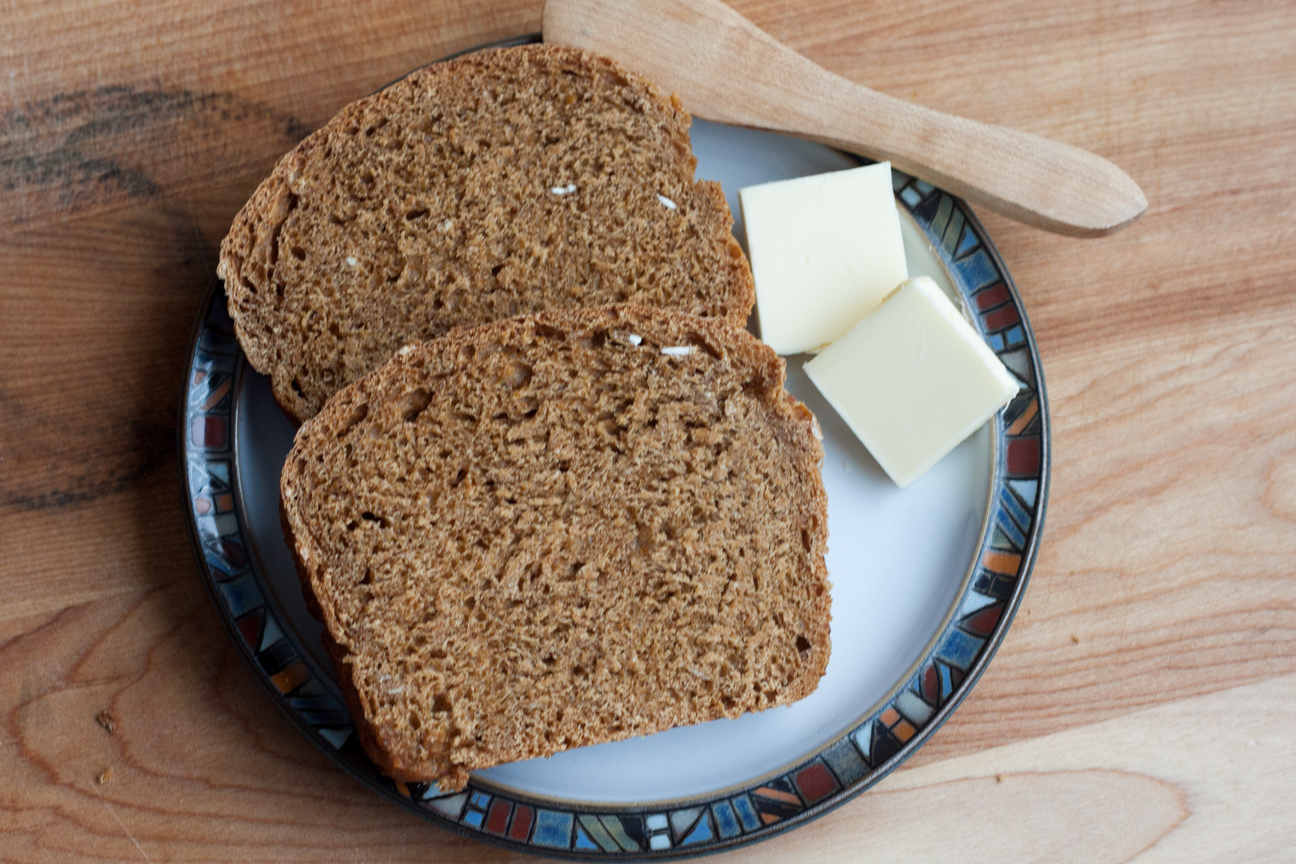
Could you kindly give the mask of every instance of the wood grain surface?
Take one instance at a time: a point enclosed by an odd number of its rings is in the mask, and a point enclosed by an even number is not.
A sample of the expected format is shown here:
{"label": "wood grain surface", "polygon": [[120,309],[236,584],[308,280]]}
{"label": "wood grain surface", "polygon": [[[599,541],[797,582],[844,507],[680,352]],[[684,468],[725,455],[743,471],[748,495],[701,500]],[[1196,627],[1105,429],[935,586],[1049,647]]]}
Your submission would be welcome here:
{"label": "wood grain surface", "polygon": [[[1148,193],[1149,212],[1125,232],[1099,240],[1064,239],[985,214],[985,222],[1020,287],[1043,354],[1053,418],[1054,478],[1044,542],[1024,607],[994,662],[965,704],[908,765],[878,788],[803,829],[726,856],[730,860],[1291,861],[1296,850],[1296,467],[1296,3],[1236,2],[734,0],[735,9],[829,70],[893,96],[1070,142],[1117,162]],[[235,653],[201,584],[182,515],[174,442],[185,346],[231,217],[281,153],[343,105],[439,55],[539,27],[540,3],[499,0],[276,2],[269,0],[10,0],[0,7],[0,584],[0,861],[500,861],[510,856],[420,822],[343,775],[279,713]]]}

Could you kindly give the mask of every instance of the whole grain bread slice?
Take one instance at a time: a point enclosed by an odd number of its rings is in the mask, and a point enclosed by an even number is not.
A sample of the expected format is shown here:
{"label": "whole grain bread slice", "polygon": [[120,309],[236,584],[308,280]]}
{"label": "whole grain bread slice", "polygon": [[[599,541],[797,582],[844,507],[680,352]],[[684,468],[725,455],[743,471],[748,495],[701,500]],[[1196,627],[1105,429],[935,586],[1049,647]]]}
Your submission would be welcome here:
{"label": "whole grain bread slice", "polygon": [[326,626],[336,667],[366,753],[393,778],[461,788],[470,770],[790,703],[812,693],[829,660],[830,595],[825,562],[827,523],[818,427],[809,410],[783,390],[784,364],[766,345],[729,323],[644,306],[553,311],[454,331],[439,340],[405,348],[380,369],[344,389],[300,429],[281,478],[283,520],[306,592]]}
{"label": "whole grain bread slice", "polygon": [[240,212],[222,245],[219,265],[238,337],[253,367],[271,377],[277,402],[298,421],[311,416],[341,387],[382,364],[403,345],[444,335],[449,329],[547,309],[620,303],[660,306],[744,324],[755,299],[750,269],[731,231],[732,218],[718,183],[696,181],[688,131],[691,120],[678,101],[606,58],[571,48],[533,45],[485,51],[427,67],[372,96],[352,104],[285,156]]}

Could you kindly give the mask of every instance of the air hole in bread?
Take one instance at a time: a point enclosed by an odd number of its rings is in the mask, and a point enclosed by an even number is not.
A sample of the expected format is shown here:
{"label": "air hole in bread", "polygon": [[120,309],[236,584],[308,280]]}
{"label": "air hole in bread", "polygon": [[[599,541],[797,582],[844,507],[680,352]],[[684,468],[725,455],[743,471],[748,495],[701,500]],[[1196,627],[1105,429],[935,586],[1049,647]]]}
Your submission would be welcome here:
{"label": "air hole in bread", "polygon": [[697,347],[715,359],[722,359],[722,352],[703,336],[695,332],[689,332],[685,340],[686,344],[693,345]]}
{"label": "air hole in bread", "polygon": [[425,388],[416,388],[405,396],[402,416],[405,422],[414,422],[427,408],[431,401],[431,395]]}
{"label": "air hole in bread", "polygon": [[597,349],[603,347],[607,340],[607,331],[600,329],[596,329],[577,335],[576,343],[584,348]]}
{"label": "air hole in bread", "polygon": [[538,337],[550,340],[561,341],[565,340],[567,335],[562,329],[551,326],[539,324],[535,326],[534,331]]}
{"label": "air hole in bread", "polygon": [[645,555],[650,554],[654,544],[654,533],[650,525],[643,524],[638,524],[636,531],[636,550]]}
{"label": "air hole in bread", "polygon": [[336,437],[340,439],[346,435],[357,425],[367,418],[369,411],[369,407],[368,403],[361,403],[354,407],[336,434]]}
{"label": "air hole in bread", "polygon": [[530,365],[523,363],[512,363],[502,376],[500,382],[504,387],[510,390],[518,390],[527,385],[533,377],[533,369]]}

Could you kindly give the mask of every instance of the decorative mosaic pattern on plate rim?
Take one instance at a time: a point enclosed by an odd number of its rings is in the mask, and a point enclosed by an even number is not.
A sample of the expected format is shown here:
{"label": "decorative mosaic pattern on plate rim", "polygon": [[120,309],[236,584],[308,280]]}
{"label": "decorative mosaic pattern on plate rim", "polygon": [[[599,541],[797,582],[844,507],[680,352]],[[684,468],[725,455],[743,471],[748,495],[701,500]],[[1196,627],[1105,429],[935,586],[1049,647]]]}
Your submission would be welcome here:
{"label": "decorative mosaic pattern on plate rim", "polygon": [[[997,649],[1021,601],[1034,560],[1044,516],[1050,463],[1047,402],[1037,349],[1014,283],[978,221],[963,202],[925,182],[894,172],[896,201],[916,222],[951,275],[966,312],[987,343],[1023,384],[1020,393],[994,420],[994,464],[986,520],[960,601],[919,662],[882,703],[827,746],[777,772],[716,794],[673,802],[582,809],[582,805],[498,789],[473,779],[465,791],[446,795],[429,785],[396,783],[380,773],[359,747],[339,690],[288,629],[249,543],[236,480],[236,397],[244,364],[219,284],[212,289],[191,343],[179,439],[182,486],[191,534],[207,587],[236,646],[277,703],[301,729],[347,771],[377,791],[427,819],[498,845],[561,858],[660,859],[713,852],[766,838],[813,819],[873,785],[910,756],[944,722],[971,689]],[[535,37],[523,37],[500,44],[524,44]]]}

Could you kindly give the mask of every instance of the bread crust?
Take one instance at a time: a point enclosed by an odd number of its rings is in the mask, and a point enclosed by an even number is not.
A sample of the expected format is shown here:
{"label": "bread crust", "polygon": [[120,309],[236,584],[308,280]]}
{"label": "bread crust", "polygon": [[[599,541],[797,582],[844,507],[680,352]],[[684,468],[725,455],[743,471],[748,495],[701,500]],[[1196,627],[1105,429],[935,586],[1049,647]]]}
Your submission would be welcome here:
{"label": "bread crust", "polygon": [[692,180],[696,163],[688,138],[689,117],[678,100],[605,57],[561,46],[529,45],[483,51],[424,68],[372,96],[353,103],[283,157],[235,218],[217,264],[237,335],[252,366],[270,377],[276,401],[297,423],[315,414],[332,393],[386,361],[402,344],[439,337],[452,328],[552,308],[634,302],[745,323],[756,297],[749,266],[731,231],[732,218],[718,183]]}
{"label": "bread crust", "polygon": [[[826,668],[830,651],[830,596],[826,565],[827,501],[818,470],[823,453],[814,416],[783,389],[784,364],[769,348],[733,325],[657,309],[621,306],[598,309],[560,310],[453,331],[439,340],[405,348],[388,364],[344,389],[299,431],[280,480],[284,530],[306,592],[329,632],[327,645],[366,754],[395,780],[436,782],[444,789],[462,788],[470,770],[793,702],[812,693]],[[475,502],[496,500],[483,484],[509,483],[503,473],[492,474],[488,448],[467,468],[461,499],[443,479],[386,487],[387,502],[371,496],[367,462],[351,467],[346,442],[377,440],[420,452],[439,438],[420,437],[393,418],[415,414],[415,428],[432,414],[494,403],[490,393],[466,392],[464,365],[492,369],[506,363],[529,364],[536,375],[508,398],[533,399],[527,388],[549,387],[534,418],[551,424],[543,448],[526,471],[567,461],[577,490],[599,484],[595,460],[581,455],[618,446],[545,402],[569,406],[595,392],[576,374],[565,397],[546,368],[544,339],[595,363],[601,355],[584,341],[623,340],[605,350],[613,367],[637,350],[635,374],[670,376],[694,402],[663,403],[653,422],[716,400],[688,388],[727,387],[716,417],[738,417],[728,471],[759,475],[758,482],[710,480],[670,492],[715,497],[717,509],[644,540],[643,532],[672,507],[673,497],[634,515],[640,526],[622,557],[615,539],[627,501],[609,491],[592,511],[558,507],[530,548],[550,550],[531,557],[540,579],[512,588],[488,581],[461,591],[455,580],[502,571],[475,565],[476,546],[504,546],[503,535],[549,505],[540,486],[507,490],[518,498],[502,528],[487,520],[465,534],[462,560],[435,555],[374,556],[372,548],[391,550],[410,537],[420,541]],[[631,433],[624,451],[680,470],[707,470],[684,449],[716,442],[721,426],[691,426],[689,421],[674,426],[693,430],[663,458]],[[586,630],[578,626],[543,650],[557,656],[554,672],[517,653],[550,633],[535,621],[578,621],[573,610],[590,601],[611,603]],[[636,669],[627,646],[666,639],[690,659],[659,675]],[[513,693],[558,674],[589,676],[560,700],[519,710]],[[600,572],[551,602],[545,585],[564,590],[559,573],[570,536],[587,545],[577,554]],[[628,606],[619,599],[664,578],[684,600],[674,606]],[[479,677],[446,670],[447,632]],[[645,619],[681,621],[679,633],[629,633]],[[415,488],[439,501],[397,513],[392,508]],[[348,509],[367,507],[364,528],[339,526]],[[615,724],[564,716],[565,707],[593,716],[616,715]],[[378,474],[409,472],[411,463],[392,457]],[[493,433],[479,429],[473,438],[445,443],[451,451]],[[583,514],[587,521],[565,535],[562,520]],[[506,618],[513,606],[540,611],[526,619]],[[610,391],[613,401],[642,400],[643,393]],[[405,616],[376,629],[372,624],[393,609]],[[734,650],[753,653],[718,663],[716,654]],[[662,686],[678,689],[682,702],[659,697]],[[462,599],[470,595],[478,617],[464,617]],[[737,547],[763,550],[769,560],[753,559]],[[729,505],[747,521],[738,523],[720,511]],[[600,686],[619,701],[610,707],[597,691]],[[354,539],[368,531],[379,547]],[[642,419],[625,421],[643,432]]]}

